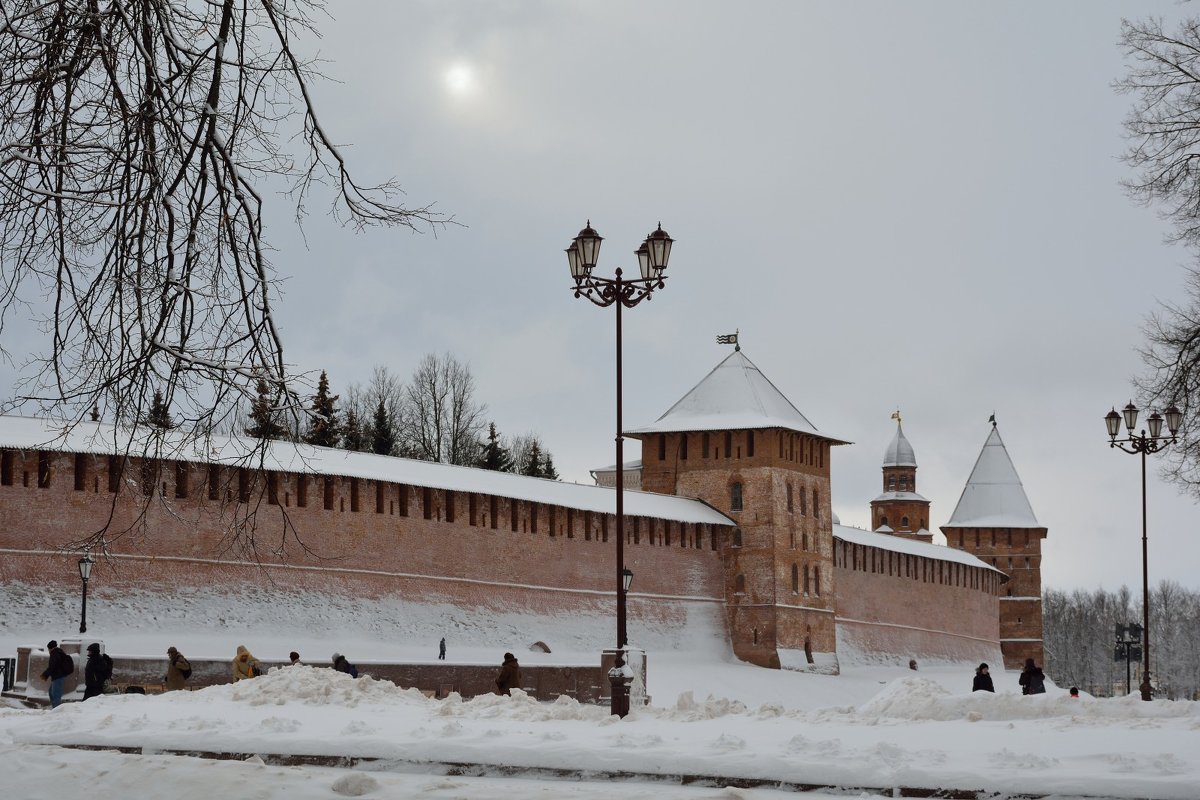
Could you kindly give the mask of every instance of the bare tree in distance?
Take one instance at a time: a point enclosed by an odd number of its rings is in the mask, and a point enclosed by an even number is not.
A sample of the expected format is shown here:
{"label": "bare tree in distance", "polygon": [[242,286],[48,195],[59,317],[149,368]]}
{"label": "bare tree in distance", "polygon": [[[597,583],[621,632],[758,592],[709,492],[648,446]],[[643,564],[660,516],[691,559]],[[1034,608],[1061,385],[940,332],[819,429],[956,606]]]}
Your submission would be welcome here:
{"label": "bare tree in distance", "polygon": [[407,417],[402,424],[402,437],[411,456],[420,459],[460,465],[476,465],[479,457],[479,442],[485,423],[486,406],[476,400],[474,378],[468,365],[457,360],[452,354],[428,354],[422,358],[405,388],[405,409]]}
{"label": "bare tree in distance", "polygon": [[427,205],[405,206],[395,180],[372,186],[357,182],[311,101],[310,83],[321,76],[317,64],[293,48],[319,34],[314,16],[327,14],[319,0],[236,3],[231,0],[131,3],[97,0],[11,0],[0,5],[0,337],[30,309],[44,309],[45,351],[32,356],[36,372],[24,377],[17,400],[73,423],[97,405],[108,420],[131,422],[142,419],[158,386],[180,429],[205,437],[264,381],[273,411],[296,419],[306,411],[291,379],[273,309],[277,280],[264,233],[265,185],[287,190],[299,225],[314,185],[329,191],[333,216],[354,227],[381,225],[424,231],[450,222]]}
{"label": "bare tree in distance", "polygon": [[[1129,62],[1125,76],[1114,84],[1117,90],[1132,97],[1131,107],[1124,123],[1129,143],[1123,157],[1135,174],[1123,184],[1133,200],[1156,209],[1173,227],[1173,238],[1200,255],[1200,171],[1196,168],[1200,155],[1200,18],[1185,19],[1174,30],[1165,29],[1162,19],[1122,20],[1121,43]],[[1194,265],[1188,269],[1185,299],[1166,303],[1147,320],[1141,355],[1147,370],[1135,380],[1141,404],[1160,409],[1176,404],[1184,414],[1178,446],[1166,449],[1161,462],[1168,479],[1200,498],[1200,272]]]}

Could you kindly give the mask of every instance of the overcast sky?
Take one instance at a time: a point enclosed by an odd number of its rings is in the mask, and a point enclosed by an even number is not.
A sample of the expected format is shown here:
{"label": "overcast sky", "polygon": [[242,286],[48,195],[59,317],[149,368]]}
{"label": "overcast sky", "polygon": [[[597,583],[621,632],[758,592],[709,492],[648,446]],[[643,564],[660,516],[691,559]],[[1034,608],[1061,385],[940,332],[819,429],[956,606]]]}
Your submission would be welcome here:
{"label": "overcast sky", "polygon": [[[1137,459],[1109,450],[1101,417],[1130,398],[1142,322],[1161,300],[1180,296],[1189,253],[1163,243],[1164,224],[1122,194],[1122,120],[1130,101],[1110,88],[1124,67],[1117,41],[1122,11],[1177,17],[1195,9],[1170,2],[959,3],[661,2],[380,2],[334,3],[312,52],[330,61],[315,95],[326,125],[362,178],[398,177],[414,205],[433,201],[463,224],[431,236],[379,230],[356,234],[326,220],[318,193],[302,240],[281,208],[268,231],[286,287],[279,313],[290,359],[299,370],[328,370],[334,391],[367,379],[375,363],[407,376],[423,353],[448,351],[470,364],[501,433],[539,432],[566,480],[588,481],[588,469],[613,462],[613,313],[572,297],[563,249],[588,218],[605,238],[598,272],[635,268],[632,251],[659,220],[676,241],[666,289],[625,315],[625,423],[630,429],[654,420],[729,352],[713,338],[740,328],[743,351],[822,431],[853,442],[833,454],[833,506],[844,523],[867,526],[897,406],[918,458],[918,489],[931,500],[934,526],[948,521],[995,416],[1035,512],[1049,531],[1042,574],[1056,588],[1140,586],[1140,501]],[[1150,575],[1197,586],[1196,506],[1151,474]]]}

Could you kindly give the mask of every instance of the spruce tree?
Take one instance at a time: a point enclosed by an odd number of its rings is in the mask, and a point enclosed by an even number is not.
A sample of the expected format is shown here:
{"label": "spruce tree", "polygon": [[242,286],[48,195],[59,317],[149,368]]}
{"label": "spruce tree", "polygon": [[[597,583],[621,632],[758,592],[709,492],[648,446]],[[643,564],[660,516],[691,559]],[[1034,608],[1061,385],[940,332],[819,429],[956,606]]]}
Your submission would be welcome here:
{"label": "spruce tree", "polygon": [[342,433],[342,448],[351,451],[363,451],[365,443],[363,433],[357,415],[353,409],[347,412],[345,428]]}
{"label": "spruce tree", "polygon": [[151,407],[149,412],[145,419],[145,424],[165,430],[173,428],[174,425],[167,405],[160,390],[156,390],[153,398]]}
{"label": "spruce tree", "polygon": [[375,412],[371,432],[371,439],[372,451],[377,454],[391,455],[396,443],[396,437],[390,416],[387,411],[384,401],[380,398]]}
{"label": "spruce tree", "polygon": [[313,399],[308,428],[302,439],[306,443],[317,446],[328,447],[337,447],[341,434],[335,404],[340,396],[329,394],[329,384],[326,372],[321,372],[316,394]]}
{"label": "spruce tree", "polygon": [[552,457],[548,452],[542,464],[540,476],[552,480],[559,480],[560,478],[553,464]]}
{"label": "spruce tree", "polygon": [[501,446],[494,422],[489,424],[488,442],[481,445],[481,456],[479,462],[479,467],[490,470],[507,472],[512,470],[512,461],[507,449]]}
{"label": "spruce tree", "polygon": [[257,397],[252,403],[250,415],[251,425],[244,429],[247,435],[255,438],[266,439],[283,439],[287,437],[287,430],[277,422],[270,398],[267,382],[260,378],[256,386]]}
{"label": "spruce tree", "polygon": [[538,477],[542,477],[542,470],[540,448],[535,441],[531,446],[525,464],[521,465],[520,469],[520,473],[527,476]]}

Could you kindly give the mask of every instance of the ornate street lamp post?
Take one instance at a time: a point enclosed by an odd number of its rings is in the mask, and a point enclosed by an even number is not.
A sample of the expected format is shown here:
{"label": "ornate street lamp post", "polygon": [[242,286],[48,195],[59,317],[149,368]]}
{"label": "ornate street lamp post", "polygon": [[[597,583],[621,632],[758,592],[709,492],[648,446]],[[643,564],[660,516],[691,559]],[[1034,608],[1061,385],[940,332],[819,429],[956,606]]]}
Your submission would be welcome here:
{"label": "ornate street lamp post", "polygon": [[[1140,688],[1142,700],[1147,701],[1152,699],[1150,672],[1150,637],[1147,544],[1146,456],[1159,451],[1176,442],[1176,435],[1182,421],[1182,413],[1173,405],[1161,414],[1154,410],[1146,420],[1146,428],[1134,435],[1139,409],[1131,402],[1119,413],[1113,408],[1105,417],[1106,428],[1110,439],[1110,448],[1117,448],[1129,454],[1141,454],[1142,524],[1143,632],[1143,673]],[[1127,437],[1117,440],[1123,420],[1127,430]],[[1169,436],[1162,435],[1164,420],[1169,432]]]}
{"label": "ornate street lamp post", "polygon": [[94,561],[90,558],[90,554],[85,554],[78,562],[78,568],[82,583],[82,598],[81,621],[79,630],[80,634],[86,633],[87,628],[86,623],[87,586]]}
{"label": "ornate street lamp post", "polygon": [[[622,652],[627,644],[626,611],[626,595],[633,575],[624,566],[622,378],[622,307],[632,308],[642,301],[650,299],[654,291],[665,287],[665,272],[674,240],[661,227],[649,234],[635,253],[639,263],[640,277],[626,278],[619,267],[611,279],[592,274],[597,262],[602,237],[590,226],[590,219],[566,250],[576,298],[583,297],[601,307],[614,306],[616,314],[616,513],[617,650]],[[620,707],[614,690],[613,713],[617,713]]]}

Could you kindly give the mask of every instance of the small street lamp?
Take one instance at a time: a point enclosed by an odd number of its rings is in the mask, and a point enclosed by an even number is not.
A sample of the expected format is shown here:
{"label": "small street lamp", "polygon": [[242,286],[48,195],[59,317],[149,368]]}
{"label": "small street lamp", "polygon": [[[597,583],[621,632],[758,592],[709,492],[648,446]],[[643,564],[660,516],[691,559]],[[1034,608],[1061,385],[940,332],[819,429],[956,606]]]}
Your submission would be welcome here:
{"label": "small street lamp", "polygon": [[[590,219],[566,250],[575,298],[583,297],[600,307],[614,306],[616,315],[616,473],[615,479],[617,626],[618,660],[627,643],[626,596],[633,574],[624,566],[624,555],[622,381],[622,308],[632,308],[642,301],[650,299],[655,290],[665,288],[665,273],[674,240],[659,225],[634,252],[637,259],[640,277],[626,278],[619,267],[612,278],[602,277],[593,274],[603,238],[590,226]],[[614,690],[612,711],[619,714],[618,699]]]}
{"label": "small street lamp", "polygon": [[1139,660],[1143,657],[1141,644],[1143,633],[1143,627],[1135,623],[1124,625],[1118,623],[1115,627],[1115,635],[1116,645],[1114,655],[1115,660],[1119,661],[1124,659],[1126,666],[1126,695],[1131,694],[1131,683],[1130,664],[1131,660]]}
{"label": "small street lamp", "polygon": [[94,561],[90,558],[90,554],[85,554],[78,562],[78,568],[82,583],[82,597],[81,620],[79,630],[80,634],[86,633],[87,628],[86,623],[86,615],[87,587]]}
{"label": "small street lamp", "polygon": [[[1119,414],[1114,407],[1105,417],[1106,428],[1110,439],[1110,448],[1117,448],[1129,454],[1141,454],[1142,524],[1143,633],[1143,673],[1140,688],[1142,700],[1147,701],[1153,699],[1150,675],[1150,640],[1147,541],[1146,456],[1157,452],[1176,442],[1176,436],[1184,415],[1173,404],[1162,414],[1154,410],[1146,420],[1146,428],[1135,435],[1139,410],[1131,401]],[[1127,429],[1127,436],[1118,440],[1122,421]],[[1165,421],[1170,436],[1162,436],[1162,428]]]}

